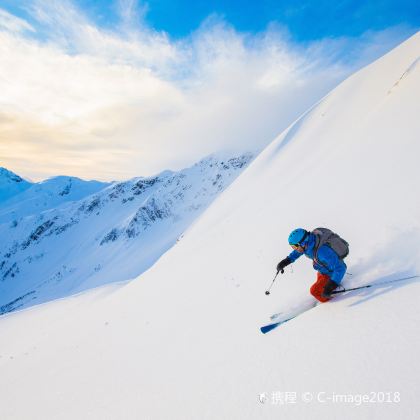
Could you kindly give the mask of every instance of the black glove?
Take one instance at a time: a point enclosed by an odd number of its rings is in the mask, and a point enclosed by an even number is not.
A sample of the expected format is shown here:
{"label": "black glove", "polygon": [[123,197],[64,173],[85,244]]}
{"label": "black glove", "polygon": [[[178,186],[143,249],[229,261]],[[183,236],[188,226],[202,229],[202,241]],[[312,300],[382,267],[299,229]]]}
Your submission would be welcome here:
{"label": "black glove", "polygon": [[277,264],[277,272],[281,271],[282,272],[283,272],[285,267],[292,263],[292,262],[289,257],[287,257],[281,261]]}

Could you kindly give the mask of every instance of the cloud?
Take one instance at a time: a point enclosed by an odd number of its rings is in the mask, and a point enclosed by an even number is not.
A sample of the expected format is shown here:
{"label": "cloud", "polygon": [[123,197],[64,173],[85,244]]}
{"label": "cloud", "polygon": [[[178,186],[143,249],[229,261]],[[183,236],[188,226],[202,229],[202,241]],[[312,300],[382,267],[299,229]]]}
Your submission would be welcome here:
{"label": "cloud", "polygon": [[34,31],[34,29],[28,22],[13,15],[4,10],[0,9],[0,29],[1,29],[17,33],[25,31]]}
{"label": "cloud", "polygon": [[140,5],[136,0],[117,0],[117,9],[123,23],[127,27],[131,30],[136,30],[136,26],[140,23],[142,23],[142,26],[145,27],[144,19],[148,11],[148,5],[144,4]]}
{"label": "cloud", "polygon": [[[70,1],[34,0],[26,5],[34,20],[31,24],[0,10],[0,17],[9,15],[6,20],[14,23],[0,28],[0,55],[2,59],[0,70],[0,163],[22,175],[37,179],[52,175],[65,174],[110,180],[151,174],[170,167],[175,169],[192,163],[206,154],[222,150],[239,151],[261,149],[298,116],[350,73],[378,56],[407,36],[408,28],[397,28],[379,33],[369,33],[358,39],[323,40],[304,45],[293,43],[285,28],[272,24],[262,33],[254,34],[240,33],[217,16],[209,17],[195,33],[184,39],[172,41],[167,34],[155,31],[144,23],[145,8],[132,0],[120,0],[117,4],[121,21],[113,30],[98,27]],[[351,60],[344,52],[357,52]]]}

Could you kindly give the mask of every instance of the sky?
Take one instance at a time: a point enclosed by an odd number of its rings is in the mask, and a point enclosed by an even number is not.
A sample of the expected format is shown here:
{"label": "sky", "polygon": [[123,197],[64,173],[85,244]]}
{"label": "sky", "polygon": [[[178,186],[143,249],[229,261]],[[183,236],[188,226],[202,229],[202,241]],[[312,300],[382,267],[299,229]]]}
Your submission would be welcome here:
{"label": "sky", "polygon": [[70,175],[107,181],[152,175],[165,169],[181,169],[211,153],[237,154],[246,151],[259,151],[305,111],[356,70],[376,59],[418,31],[420,20],[419,4],[414,1],[286,1],[263,0],[256,2],[239,1],[131,0],[100,1],[96,0],[0,0],[0,165],[34,181],[57,175]]}

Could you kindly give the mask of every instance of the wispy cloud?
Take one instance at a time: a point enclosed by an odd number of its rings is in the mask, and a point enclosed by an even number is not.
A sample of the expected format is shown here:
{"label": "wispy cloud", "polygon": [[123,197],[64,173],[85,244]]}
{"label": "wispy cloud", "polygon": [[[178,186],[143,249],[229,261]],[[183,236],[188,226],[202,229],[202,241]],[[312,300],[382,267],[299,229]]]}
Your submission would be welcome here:
{"label": "wispy cloud", "polygon": [[66,0],[33,0],[26,5],[34,20],[31,24],[0,9],[0,154],[1,164],[25,175],[38,178],[56,174],[68,174],[106,179],[126,178],[131,176],[151,174],[167,167],[181,167],[213,151],[260,149],[311,105],[355,69],[377,57],[408,35],[407,28],[395,28],[379,33],[370,33],[358,39],[325,40],[305,45],[292,43],[284,28],[272,24],[260,34],[240,33],[216,16],[210,17],[191,37],[175,41],[145,25],[143,17],[146,9],[133,0],[120,0],[116,3],[121,17],[121,25],[112,30],[99,27],[71,2]]}
{"label": "wispy cloud", "polygon": [[34,31],[34,29],[29,23],[24,20],[13,15],[4,10],[0,9],[0,29],[1,29],[17,33],[24,31]]}
{"label": "wispy cloud", "polygon": [[117,0],[117,9],[119,14],[121,18],[122,23],[127,27],[132,30],[136,30],[136,28],[140,23],[144,24],[141,26],[146,27],[144,19],[148,11],[148,7],[147,3],[141,4],[136,0]]}

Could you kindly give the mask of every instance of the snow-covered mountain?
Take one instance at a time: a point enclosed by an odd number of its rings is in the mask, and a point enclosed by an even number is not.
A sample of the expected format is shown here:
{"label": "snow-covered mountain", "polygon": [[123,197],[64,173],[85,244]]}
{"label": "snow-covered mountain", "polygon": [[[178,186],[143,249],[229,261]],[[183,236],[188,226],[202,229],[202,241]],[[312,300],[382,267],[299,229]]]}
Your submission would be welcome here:
{"label": "snow-covered mountain", "polygon": [[23,179],[19,176],[3,167],[0,167],[0,204],[5,201],[18,194],[26,190],[33,184]]}
{"label": "snow-covered mountain", "polygon": [[[417,278],[347,293],[315,308],[264,336],[258,329],[273,314],[312,302],[308,290],[316,277],[309,261],[301,259],[277,279],[270,296],[263,294],[274,276],[276,263],[290,252],[286,237],[293,228],[327,226],[350,242],[349,273],[344,282],[345,287],[420,275],[420,197],[418,193],[420,138],[419,104],[420,80],[419,58],[420,40],[419,32],[390,53],[350,77],[281,134],[201,216],[186,233],[183,239],[134,282],[100,288],[74,297],[3,316],[0,320],[0,394],[6,403],[0,405],[0,413],[4,418],[175,419],[417,419],[419,410],[420,342],[418,334],[420,283]],[[118,225],[117,230],[122,237],[125,231]]]}
{"label": "snow-covered mountain", "polygon": [[[4,200],[0,200],[0,223],[11,222],[16,225],[24,217],[35,214],[54,208],[71,201],[76,201],[95,193],[111,184],[95,181],[86,181],[75,177],[57,176],[38,183],[30,184],[24,182],[24,187],[19,191],[14,191],[13,196]],[[22,179],[16,175],[13,176],[17,179]]]}
{"label": "snow-covered mountain", "polygon": [[[103,188],[103,184],[95,182],[87,183],[70,178],[58,177],[36,185],[10,200],[3,213],[6,221],[0,225],[0,235],[5,238],[0,245],[0,313],[53,299],[106,283],[134,278],[152,265],[178,238],[192,222],[210,203],[245,167],[251,159],[250,153],[238,157],[226,159],[208,157],[190,168],[177,172],[166,171],[154,177],[133,179],[129,181],[114,183]],[[36,212],[37,207],[45,211]]]}

